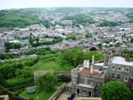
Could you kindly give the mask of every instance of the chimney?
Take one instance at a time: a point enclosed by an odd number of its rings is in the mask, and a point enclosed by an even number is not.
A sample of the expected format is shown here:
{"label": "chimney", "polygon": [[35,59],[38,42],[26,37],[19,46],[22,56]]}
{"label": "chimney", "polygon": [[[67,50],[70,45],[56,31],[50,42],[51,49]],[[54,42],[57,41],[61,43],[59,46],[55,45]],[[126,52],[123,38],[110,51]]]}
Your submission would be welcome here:
{"label": "chimney", "polygon": [[131,56],[127,55],[126,54],[125,59],[128,63],[130,61],[130,57]]}
{"label": "chimney", "polygon": [[91,74],[93,74],[93,65],[91,65],[90,75]]}
{"label": "chimney", "polygon": [[87,68],[89,68],[89,60],[87,60]]}
{"label": "chimney", "polygon": [[89,60],[84,60],[84,64],[83,67],[85,68],[89,68]]}
{"label": "chimney", "polygon": [[106,53],[104,55],[104,66],[108,66],[109,55],[110,54]]}
{"label": "chimney", "polygon": [[94,54],[92,57],[92,64],[94,64]]}
{"label": "chimney", "polygon": [[93,74],[93,70],[94,60],[94,54],[92,57],[92,63],[91,67],[90,74]]}

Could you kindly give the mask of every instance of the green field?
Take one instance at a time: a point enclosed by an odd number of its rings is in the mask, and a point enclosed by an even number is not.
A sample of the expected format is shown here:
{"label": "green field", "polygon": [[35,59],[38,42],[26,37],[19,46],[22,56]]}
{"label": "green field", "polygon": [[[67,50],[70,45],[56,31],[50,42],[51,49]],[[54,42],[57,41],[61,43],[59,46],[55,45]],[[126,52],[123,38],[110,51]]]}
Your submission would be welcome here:
{"label": "green field", "polygon": [[38,100],[48,100],[51,96],[56,90],[57,89],[51,89],[51,90],[47,92],[42,90],[40,91],[38,87],[36,87],[35,90],[36,92],[32,94],[27,93],[27,90],[29,89],[27,89],[20,94],[19,96],[26,98],[32,98]]}
{"label": "green field", "polygon": [[34,72],[40,70],[47,70],[60,71],[64,71],[62,72],[67,71],[71,71],[69,70],[73,69],[73,66],[72,66],[68,64],[64,65],[66,66],[61,66],[60,64],[55,61],[51,61],[43,62],[45,61],[41,61],[36,64],[32,66],[32,68]]}

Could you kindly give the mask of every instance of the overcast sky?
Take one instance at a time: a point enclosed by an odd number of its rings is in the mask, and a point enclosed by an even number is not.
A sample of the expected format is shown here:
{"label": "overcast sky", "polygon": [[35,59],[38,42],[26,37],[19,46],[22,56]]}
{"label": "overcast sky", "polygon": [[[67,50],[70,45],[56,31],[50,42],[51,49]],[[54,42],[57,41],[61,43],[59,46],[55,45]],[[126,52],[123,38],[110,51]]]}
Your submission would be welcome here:
{"label": "overcast sky", "polygon": [[0,9],[4,9],[17,8],[26,8],[41,7],[132,7],[133,9],[133,0],[0,0]]}

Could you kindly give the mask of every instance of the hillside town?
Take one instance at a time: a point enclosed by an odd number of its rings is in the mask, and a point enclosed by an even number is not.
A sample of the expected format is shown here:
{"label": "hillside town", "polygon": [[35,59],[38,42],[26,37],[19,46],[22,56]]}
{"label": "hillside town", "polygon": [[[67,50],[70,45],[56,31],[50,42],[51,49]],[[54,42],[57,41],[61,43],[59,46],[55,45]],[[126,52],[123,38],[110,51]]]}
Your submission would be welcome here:
{"label": "hillside town", "polygon": [[[48,42],[53,40],[55,38],[53,37],[58,37],[62,38],[62,41],[58,43],[50,45],[47,45],[37,46],[37,48],[44,48],[47,46],[51,48],[49,49],[56,50],[65,50],[70,48],[79,47],[86,47],[85,51],[86,50],[88,50],[93,47],[97,48],[99,50],[114,48],[128,49],[132,50],[133,48],[132,42],[131,40],[133,36],[133,28],[132,30],[133,24],[127,21],[129,21],[129,18],[125,16],[125,13],[119,13],[121,12],[116,13],[112,11],[113,12],[108,12],[107,15],[103,13],[102,11],[103,15],[99,15],[98,13],[102,13],[100,12],[95,12],[96,14],[95,16],[90,16],[98,23],[94,24],[90,24],[86,26],[83,26],[81,23],[77,28],[76,26],[74,27],[71,26],[72,22],[72,20],[64,20],[65,14],[61,13],[54,14],[50,14],[50,15],[46,13],[39,14],[38,17],[42,19],[46,19],[50,21],[50,23],[54,23],[55,26],[50,26],[50,28],[46,28],[44,25],[40,24],[36,24],[28,26],[24,28],[15,28],[14,30],[10,30],[3,28],[0,29],[0,53],[6,53],[5,42],[14,43],[20,43],[21,45],[21,47],[17,49],[12,49],[12,47],[9,51],[9,53],[15,53],[17,54],[26,52],[30,50],[35,49],[35,47],[32,47],[30,43],[29,42],[29,38],[31,34],[34,36],[39,38],[39,42]],[[113,27],[108,27],[110,26],[104,27],[97,27],[97,24],[101,22],[103,19],[108,21],[119,22],[123,22],[123,24]],[[76,38],[77,39],[67,39],[66,41],[67,36],[73,34],[74,34]],[[76,13],[70,13],[66,16],[72,16],[78,14]],[[82,11],[80,12],[77,13],[80,14],[90,13]],[[67,26],[62,26],[57,23],[60,22],[61,24],[65,24]],[[88,34],[91,36],[86,37],[86,34]],[[36,42],[35,40],[34,43]]]}
{"label": "hillside town", "polygon": [[[66,79],[60,86],[56,85],[56,90],[50,90],[55,92],[50,96],[48,100],[102,100],[101,95],[101,87],[106,83],[113,81],[118,81],[122,82],[133,92],[133,54],[123,53],[123,51],[133,51],[133,26],[132,19],[128,15],[131,11],[127,11],[107,10],[104,9],[91,11],[85,8],[81,10],[73,12],[74,11],[64,12],[60,11],[54,12],[55,8],[49,8],[52,12],[44,11],[35,14],[37,19],[41,20],[40,23],[33,24],[22,28],[18,27],[10,28],[0,28],[0,55],[1,71],[8,72],[8,68],[6,69],[1,69],[8,66],[5,64],[8,63],[14,66],[15,74],[14,73],[3,76],[6,80],[7,83],[12,83],[9,85],[4,85],[8,87],[7,88],[17,94],[14,96],[20,96],[21,98],[14,100],[46,100],[44,99],[40,99],[41,95],[45,93],[45,89],[40,91],[35,96],[31,97],[26,97],[23,91],[27,91],[28,87],[33,87],[33,93],[36,93],[34,89],[38,85],[38,80],[40,76],[47,73],[52,73],[58,76],[58,80],[64,80],[60,77],[65,77],[64,79]],[[23,87],[14,88],[20,92],[14,92],[15,90],[10,87],[14,87],[13,82],[18,81],[22,79],[25,79],[25,82],[20,83],[16,83]],[[75,50],[78,48],[79,52],[75,51],[75,53],[82,54],[83,57],[77,54],[72,58],[71,56],[73,52],[69,55],[65,52],[68,50]],[[97,51],[92,53],[91,57],[86,58],[86,54],[92,51]],[[97,52],[103,55],[103,59],[100,59],[100,56],[96,56]],[[25,83],[27,77],[31,78],[30,83]],[[53,67],[57,65],[62,67],[60,69]],[[68,59],[73,60],[69,63]],[[26,77],[25,73],[29,73]],[[99,61],[94,59],[99,58]],[[11,64],[15,62],[16,64],[13,65]],[[79,47],[82,51],[80,53]],[[39,53],[39,49],[41,52],[39,56]],[[9,55],[8,57],[4,55]],[[14,56],[9,56],[12,54]],[[16,80],[12,82],[11,80]],[[42,49],[45,51],[41,51]],[[50,65],[51,69],[49,67]],[[69,77],[67,82],[67,79]]]}

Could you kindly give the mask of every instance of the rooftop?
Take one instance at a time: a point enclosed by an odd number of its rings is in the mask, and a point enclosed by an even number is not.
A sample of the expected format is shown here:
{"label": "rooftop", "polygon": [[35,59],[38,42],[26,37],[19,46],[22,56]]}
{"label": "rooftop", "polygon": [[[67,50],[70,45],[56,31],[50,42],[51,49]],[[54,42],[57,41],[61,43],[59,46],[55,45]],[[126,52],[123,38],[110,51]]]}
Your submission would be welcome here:
{"label": "rooftop", "polygon": [[90,85],[80,84],[77,85],[79,86],[89,88],[94,89],[94,87]]}
{"label": "rooftop", "polygon": [[105,64],[103,63],[96,63],[93,65],[98,66],[103,66]]}
{"label": "rooftop", "polygon": [[117,64],[125,65],[129,66],[133,66],[133,62],[129,62],[125,60],[126,59],[120,56],[116,56],[112,58],[112,63]]}
{"label": "rooftop", "polygon": [[[80,74],[86,74],[90,75],[90,71],[91,72],[89,69],[85,68],[83,68],[82,70],[81,68]],[[102,76],[102,73],[99,71],[93,70],[93,75],[96,76]]]}

